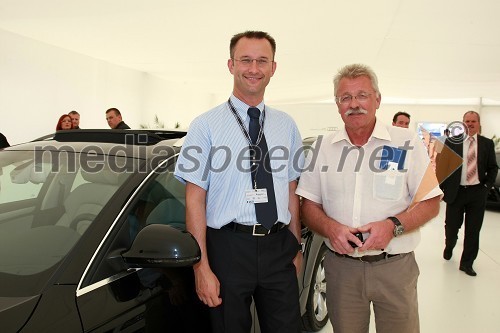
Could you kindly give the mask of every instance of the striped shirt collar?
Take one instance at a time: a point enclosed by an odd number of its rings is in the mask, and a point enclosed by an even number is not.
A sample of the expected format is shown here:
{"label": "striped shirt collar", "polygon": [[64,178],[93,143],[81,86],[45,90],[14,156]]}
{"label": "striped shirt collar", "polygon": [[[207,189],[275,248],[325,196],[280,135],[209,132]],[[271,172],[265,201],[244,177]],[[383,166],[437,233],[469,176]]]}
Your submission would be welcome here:
{"label": "striped shirt collar", "polygon": [[[238,114],[242,120],[248,120],[249,118],[248,114],[247,113],[248,109],[252,106],[250,106],[240,100],[232,94],[230,97],[230,100],[234,106]],[[262,115],[262,109],[263,111],[265,104],[263,100],[262,102],[255,106],[256,107],[261,111],[261,117]]]}

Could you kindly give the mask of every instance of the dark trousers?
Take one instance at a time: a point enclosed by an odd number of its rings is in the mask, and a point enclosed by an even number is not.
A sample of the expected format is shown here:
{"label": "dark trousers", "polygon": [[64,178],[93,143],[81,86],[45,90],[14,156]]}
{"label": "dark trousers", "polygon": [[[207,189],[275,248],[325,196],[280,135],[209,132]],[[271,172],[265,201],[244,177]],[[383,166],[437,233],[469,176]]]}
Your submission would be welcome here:
{"label": "dark trousers", "polygon": [[300,332],[300,316],[298,284],[295,268],[293,260],[297,253],[297,239],[286,227],[276,233],[261,237],[225,229],[218,229],[207,228],[207,247],[208,257],[211,268],[219,280],[221,285],[220,295],[222,299],[222,305],[210,309],[213,333],[249,333],[252,325],[250,306],[253,298],[255,304],[262,333],[287,333]]}
{"label": "dark trousers", "polygon": [[478,254],[480,233],[483,221],[486,204],[487,188],[482,185],[477,185],[465,188],[460,186],[454,203],[448,203],[446,207],[445,227],[446,247],[452,250],[456,244],[458,236],[458,232],[465,221],[464,240],[464,246],[460,263],[461,266],[467,266],[471,267]]}

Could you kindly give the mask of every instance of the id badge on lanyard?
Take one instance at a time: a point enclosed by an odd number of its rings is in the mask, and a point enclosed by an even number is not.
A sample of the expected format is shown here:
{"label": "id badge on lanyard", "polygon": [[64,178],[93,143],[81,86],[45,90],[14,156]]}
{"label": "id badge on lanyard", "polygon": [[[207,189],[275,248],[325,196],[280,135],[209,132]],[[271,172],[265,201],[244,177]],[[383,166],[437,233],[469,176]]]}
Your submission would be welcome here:
{"label": "id badge on lanyard", "polygon": [[267,188],[262,188],[264,189],[258,189],[246,190],[245,192],[246,202],[249,203],[255,203],[253,204],[260,203],[267,203],[268,201]]}

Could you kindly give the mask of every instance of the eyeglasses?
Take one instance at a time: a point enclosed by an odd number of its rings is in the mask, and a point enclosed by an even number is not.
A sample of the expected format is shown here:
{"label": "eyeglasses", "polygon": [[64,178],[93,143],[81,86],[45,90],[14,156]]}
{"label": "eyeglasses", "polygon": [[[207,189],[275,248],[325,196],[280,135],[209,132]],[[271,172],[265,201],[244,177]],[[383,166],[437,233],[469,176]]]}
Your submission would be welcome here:
{"label": "eyeglasses", "polygon": [[271,61],[265,58],[261,58],[257,59],[248,58],[244,57],[245,58],[237,59],[233,59],[234,61],[238,61],[243,66],[251,66],[253,63],[255,61],[258,67],[262,68],[267,66]]}
{"label": "eyeglasses", "polygon": [[350,104],[353,98],[362,103],[362,102],[366,102],[372,94],[370,93],[361,93],[355,96],[349,95],[345,95],[338,97],[336,97],[337,102],[341,104]]}

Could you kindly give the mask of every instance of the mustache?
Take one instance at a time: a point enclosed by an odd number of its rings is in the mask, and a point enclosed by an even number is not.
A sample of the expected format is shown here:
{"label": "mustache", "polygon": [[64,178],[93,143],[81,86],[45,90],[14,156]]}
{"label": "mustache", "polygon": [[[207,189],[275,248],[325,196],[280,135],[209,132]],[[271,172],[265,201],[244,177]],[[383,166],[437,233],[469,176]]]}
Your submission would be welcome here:
{"label": "mustache", "polygon": [[357,114],[361,114],[366,115],[368,113],[367,110],[366,110],[362,108],[358,108],[354,109],[350,108],[345,112],[345,116],[355,115]]}

